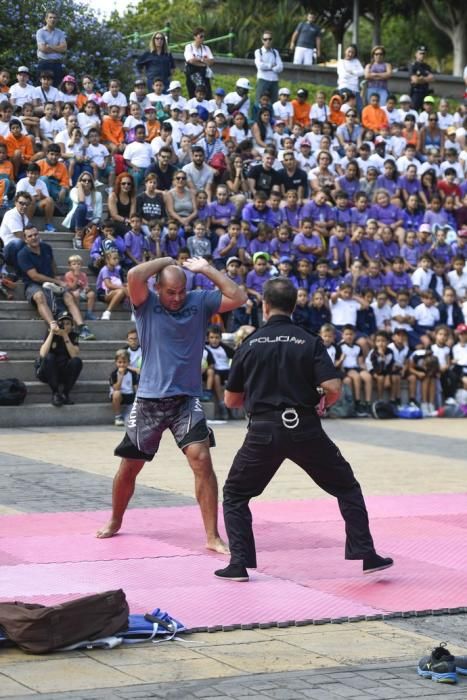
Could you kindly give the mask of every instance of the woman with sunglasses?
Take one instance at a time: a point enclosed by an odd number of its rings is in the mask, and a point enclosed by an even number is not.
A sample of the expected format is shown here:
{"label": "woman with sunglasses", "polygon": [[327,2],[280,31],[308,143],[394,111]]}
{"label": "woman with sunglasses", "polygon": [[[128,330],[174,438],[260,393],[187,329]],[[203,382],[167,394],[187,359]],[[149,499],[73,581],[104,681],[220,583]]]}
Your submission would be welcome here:
{"label": "woman with sunglasses", "polygon": [[204,85],[206,92],[205,99],[212,100],[212,92],[210,80],[212,76],[212,71],[211,67],[214,62],[214,58],[210,48],[203,43],[205,36],[205,30],[201,27],[197,27],[193,32],[194,39],[192,43],[186,45],[184,50],[186,81],[186,85],[190,99],[195,97],[195,91],[197,86]]}
{"label": "woman with sunglasses", "polygon": [[132,175],[126,172],[118,174],[116,179],[113,192],[109,194],[108,203],[109,218],[115,223],[115,231],[117,235],[122,236],[130,229],[130,218],[136,211],[136,190],[134,181]]}
{"label": "woman with sunglasses", "polygon": [[71,189],[70,196],[72,207],[63,222],[64,226],[74,231],[75,235],[73,242],[73,248],[78,249],[82,249],[82,240],[85,228],[91,224],[99,224],[102,217],[102,194],[96,190],[93,177],[89,172],[83,172],[78,178],[76,186]]}
{"label": "woman with sunglasses", "polygon": [[384,60],[385,54],[385,49],[383,45],[374,46],[371,52],[371,61],[365,67],[364,72],[364,76],[367,81],[367,95],[374,93],[379,94],[379,106],[384,107],[389,93],[388,88],[388,81],[392,74],[392,65]]}
{"label": "woman with sunglasses", "polygon": [[182,171],[177,171],[174,177],[172,189],[164,193],[165,204],[169,219],[177,221],[187,234],[191,230],[191,224],[197,217],[198,212],[196,202],[195,193],[187,186],[187,175]]}
{"label": "woman with sunglasses", "polygon": [[420,129],[418,134],[417,151],[421,160],[426,161],[429,149],[434,147],[438,149],[442,160],[444,157],[444,146],[445,136],[443,130],[439,128],[437,113],[433,112],[428,115],[427,123]]}
{"label": "woman with sunglasses", "polygon": [[148,92],[152,91],[153,83],[156,77],[160,78],[164,84],[164,91],[167,91],[172,75],[175,69],[175,64],[173,56],[169,49],[166,36],[160,32],[155,32],[151,38],[149,45],[149,50],[143,53],[137,60],[136,64],[137,70],[145,74],[147,81]]}

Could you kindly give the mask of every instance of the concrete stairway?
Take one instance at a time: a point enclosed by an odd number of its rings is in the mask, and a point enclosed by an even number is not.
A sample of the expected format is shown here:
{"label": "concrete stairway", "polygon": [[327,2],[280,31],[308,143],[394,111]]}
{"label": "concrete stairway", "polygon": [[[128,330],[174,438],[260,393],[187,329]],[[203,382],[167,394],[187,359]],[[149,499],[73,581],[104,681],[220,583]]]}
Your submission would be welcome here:
{"label": "concrete stairway", "polygon": [[[8,354],[8,361],[0,362],[0,379],[15,377],[25,382],[28,392],[25,403],[17,407],[0,407],[0,427],[10,427],[111,424],[113,416],[108,396],[109,392],[108,377],[113,368],[113,357],[116,350],[124,345],[127,331],[133,326],[128,309],[120,309],[113,314],[110,321],[93,321],[88,323],[98,340],[80,343],[80,355],[84,364],[82,373],[71,394],[76,405],[56,408],[50,404],[51,395],[48,386],[36,380],[34,369],[34,361],[38,355],[40,346],[47,332],[47,328],[33,307],[24,300],[24,289],[21,282],[16,288],[13,301],[0,301],[0,349]],[[58,231],[54,233],[41,233],[41,239],[52,245],[59,274],[65,274],[68,257],[74,252],[79,252],[86,266],[89,259],[89,251],[72,251],[72,233]],[[95,312],[98,319],[105,307],[102,303],[97,303]],[[88,274],[91,284],[95,285],[95,276]],[[54,224],[58,228],[60,221],[55,219]],[[81,302],[81,311],[86,310]]]}

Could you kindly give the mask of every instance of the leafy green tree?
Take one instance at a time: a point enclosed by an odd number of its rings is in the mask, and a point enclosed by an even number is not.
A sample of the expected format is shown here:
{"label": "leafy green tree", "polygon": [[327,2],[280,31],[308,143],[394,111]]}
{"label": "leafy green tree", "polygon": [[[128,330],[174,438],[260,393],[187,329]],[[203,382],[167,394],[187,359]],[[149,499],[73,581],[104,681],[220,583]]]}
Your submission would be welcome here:
{"label": "leafy green tree", "polygon": [[107,22],[101,21],[94,11],[77,0],[69,0],[52,3],[33,0],[13,0],[13,2],[0,2],[0,25],[2,29],[2,40],[0,44],[0,64],[11,70],[13,74],[19,65],[27,65],[32,71],[37,64],[37,47],[35,37],[36,30],[44,25],[45,9],[55,9],[59,16],[58,27],[67,33],[68,49],[65,61],[67,71],[78,76],[87,73],[100,78],[104,83],[112,76],[125,78],[129,64],[129,43],[123,40],[121,34]]}
{"label": "leafy green tree", "polygon": [[464,67],[467,65],[467,8],[465,2],[458,0],[422,0],[423,7],[434,26],[446,35],[452,43],[453,51],[453,75],[462,75]]}

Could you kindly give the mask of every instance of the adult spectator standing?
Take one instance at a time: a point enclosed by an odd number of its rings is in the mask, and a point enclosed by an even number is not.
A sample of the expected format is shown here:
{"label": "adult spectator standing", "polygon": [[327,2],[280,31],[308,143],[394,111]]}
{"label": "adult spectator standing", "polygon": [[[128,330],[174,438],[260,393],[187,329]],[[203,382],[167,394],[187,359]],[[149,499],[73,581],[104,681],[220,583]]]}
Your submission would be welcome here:
{"label": "adult spectator standing", "polygon": [[73,318],[67,311],[59,314],[56,324],[52,324],[45,339],[39,350],[39,358],[36,364],[36,375],[39,380],[49,385],[52,392],[52,405],[59,407],[63,405],[71,405],[75,403],[70,397],[70,393],[82,370],[82,361],[79,357],[79,336],[73,329]]}
{"label": "adult spectator standing", "polygon": [[255,63],[257,70],[256,97],[256,103],[259,104],[260,98],[265,92],[269,94],[271,103],[276,102],[278,98],[279,76],[283,69],[283,64],[278,50],[272,47],[272,41],[273,39],[271,31],[264,31],[262,39],[262,47],[255,51]]}
{"label": "adult spectator standing", "polygon": [[236,82],[236,90],[229,93],[225,96],[224,102],[228,109],[229,115],[233,115],[237,111],[241,112],[248,120],[250,108],[250,103],[249,94],[251,87],[249,80],[246,78],[239,78]]}
{"label": "adult spectator standing", "polygon": [[337,63],[337,73],[338,77],[337,84],[338,89],[350,91],[356,96],[358,113],[360,114],[362,107],[362,102],[360,94],[360,80],[364,73],[364,69],[358,57],[358,50],[356,44],[351,44],[345,49],[344,58],[339,59]]}
{"label": "adult spectator standing", "polygon": [[80,310],[72,294],[66,290],[66,284],[58,277],[52,249],[50,245],[41,241],[36,227],[29,225],[25,228],[24,237],[25,244],[18,254],[18,266],[22,273],[23,281],[25,285],[25,296],[28,301],[37,307],[38,313],[50,328],[55,328],[56,324],[51,309],[52,295],[56,293],[60,294],[64,304],[70,313],[79,331],[79,339],[84,340],[94,340],[95,336],[84,323]]}
{"label": "adult spectator standing", "polygon": [[52,10],[48,10],[45,16],[45,26],[38,30],[36,34],[38,65],[38,71],[39,75],[43,71],[51,71],[53,74],[53,83],[55,87],[59,87],[65,73],[63,63],[65,55],[67,51],[67,39],[65,33],[61,30],[57,28],[57,13]]}
{"label": "adult spectator standing", "polygon": [[392,74],[392,65],[384,61],[385,55],[385,49],[383,45],[374,46],[371,52],[371,61],[365,67],[364,72],[364,76],[367,81],[367,90],[366,92],[368,96],[375,93],[379,95],[379,106],[384,108],[389,93],[388,86],[388,81]]}
{"label": "adult spectator standing", "polygon": [[[246,294],[228,276],[217,270],[202,258],[190,258],[184,264],[188,271],[208,277],[218,289],[210,291],[186,291],[186,274],[172,258],[166,257],[137,265],[128,272],[128,283],[130,298],[135,310],[136,326],[142,349],[142,363],[136,400],[131,411],[125,436],[114,452],[123,459],[114,480],[111,519],[97,534],[98,538],[112,537],[120,529],[124,513],[134,491],[136,478],[146,461],[151,461],[158,449],[162,433],[168,428],[173,434],[178,446],[184,453],[195,475],[195,489],[205,528],[208,548],[221,553],[227,553],[228,549],[220,537],[217,527],[217,480],[213,469],[209,449],[210,435],[199,398],[202,392],[201,375],[201,364],[207,327],[212,313],[223,313],[237,308],[246,302]],[[157,274],[156,292],[150,292],[147,282]]]}
{"label": "adult spectator standing", "polygon": [[[247,338],[234,356],[225,394],[225,404],[231,408],[245,406],[250,418],[246,439],[235,457],[224,487],[223,509],[231,554],[230,565],[215,572],[216,576],[225,580],[248,581],[247,567],[256,568],[256,552],[249,501],[262,493],[284,460],[289,458],[302,468],[315,483],[337,499],[346,529],[345,558],[350,559],[363,559],[363,573],[372,573],[392,566],[393,559],[380,557],[375,550],[362,491],[349,464],[323,430],[315,407],[319,403],[322,410],[338,401],[341,389],[341,380],[321,340],[295,325],[290,318],[296,303],[297,291],[290,279],[278,278],[265,283],[263,299],[263,317],[267,324]],[[285,373],[283,367],[288,367],[290,371]]]}
{"label": "adult spectator standing", "polygon": [[194,39],[192,43],[186,45],[184,51],[186,79],[186,86],[190,98],[195,97],[195,90],[197,85],[203,84],[206,89],[206,100],[212,99],[212,93],[210,79],[212,75],[212,71],[211,67],[214,62],[214,58],[210,48],[203,43],[205,36],[205,31],[201,26],[194,30],[193,35]]}
{"label": "adult spectator standing", "polygon": [[299,65],[311,65],[317,62],[321,53],[321,28],[316,24],[317,14],[314,10],[310,10],[307,15],[306,20],[298,24],[291,38],[290,45],[290,50],[294,52],[293,63]]}
{"label": "adult spectator standing", "polygon": [[136,66],[139,71],[144,71],[147,81],[148,92],[152,90],[155,78],[159,78],[163,81],[164,87],[164,92],[168,89],[172,75],[175,69],[175,64],[173,56],[168,47],[166,36],[161,32],[155,32],[151,38],[149,45],[149,50],[145,52],[137,59]]}
{"label": "adult spectator standing", "polygon": [[412,99],[412,106],[415,110],[420,111],[423,105],[424,98],[430,93],[430,84],[434,79],[432,69],[429,64],[425,63],[425,59],[427,51],[426,46],[422,45],[417,48],[415,55],[415,62],[411,65],[409,73],[410,77],[410,95]]}

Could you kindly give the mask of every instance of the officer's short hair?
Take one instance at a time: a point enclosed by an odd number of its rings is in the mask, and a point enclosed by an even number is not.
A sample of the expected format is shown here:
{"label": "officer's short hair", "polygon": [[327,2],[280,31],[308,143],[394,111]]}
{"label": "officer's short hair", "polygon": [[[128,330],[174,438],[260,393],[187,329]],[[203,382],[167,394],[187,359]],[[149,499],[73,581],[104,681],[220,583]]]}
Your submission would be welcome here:
{"label": "officer's short hair", "polygon": [[297,289],[290,280],[283,278],[275,278],[267,281],[264,287],[263,294],[264,301],[272,308],[279,311],[282,311],[287,314],[291,314],[295,307],[297,296]]}

